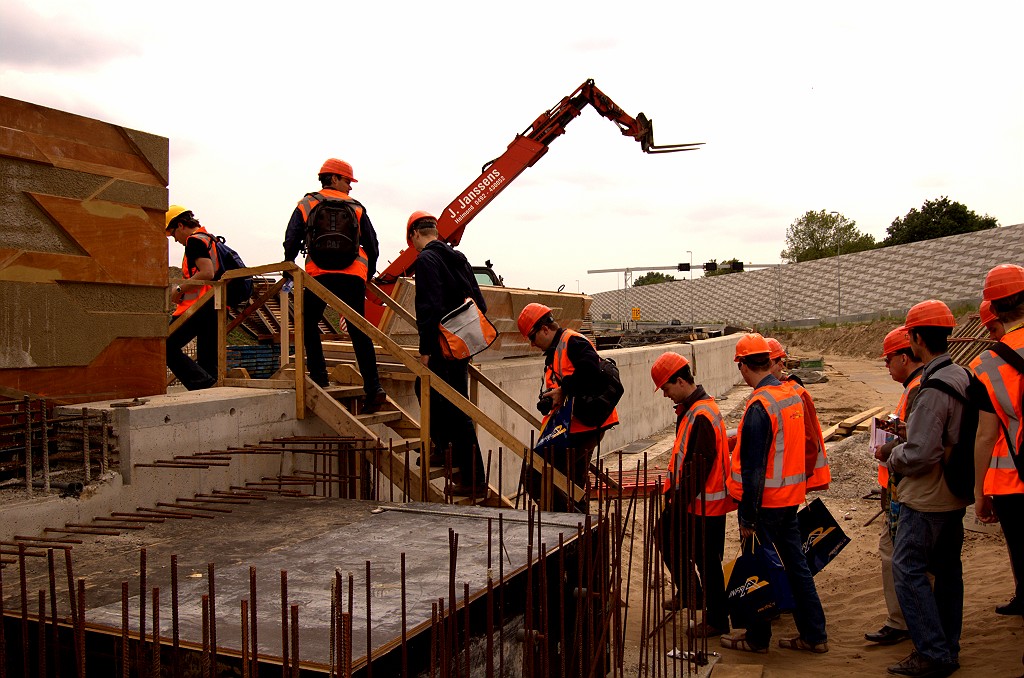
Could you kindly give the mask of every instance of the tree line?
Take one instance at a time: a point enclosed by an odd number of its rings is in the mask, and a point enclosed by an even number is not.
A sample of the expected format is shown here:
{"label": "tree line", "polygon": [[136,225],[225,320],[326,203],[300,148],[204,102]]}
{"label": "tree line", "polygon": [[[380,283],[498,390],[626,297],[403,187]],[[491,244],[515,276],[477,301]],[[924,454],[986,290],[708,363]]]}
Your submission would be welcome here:
{"label": "tree line", "polygon": [[[938,199],[926,201],[920,210],[913,208],[903,217],[897,217],[887,229],[885,238],[878,242],[873,235],[862,232],[856,227],[856,222],[835,211],[808,211],[789,226],[786,232],[786,248],[779,255],[789,263],[804,262],[839,255],[995,228],[999,225],[995,217],[981,216],[961,203],[944,196]],[[636,279],[634,287],[675,280],[674,276],[652,271]],[[738,260],[730,259],[719,264],[716,271],[705,272],[705,276],[730,274],[736,272],[729,264]]]}

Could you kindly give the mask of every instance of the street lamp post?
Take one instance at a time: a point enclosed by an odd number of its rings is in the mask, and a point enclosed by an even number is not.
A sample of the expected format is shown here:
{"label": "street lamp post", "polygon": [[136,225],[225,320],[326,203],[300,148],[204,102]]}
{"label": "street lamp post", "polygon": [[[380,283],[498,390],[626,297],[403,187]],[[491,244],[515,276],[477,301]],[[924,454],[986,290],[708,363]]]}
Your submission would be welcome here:
{"label": "street lamp post", "polygon": [[[691,332],[694,332],[695,314],[694,304],[695,304],[693,291],[691,283],[688,291],[689,293],[691,310]],[[689,255],[689,279],[692,284],[692,251],[687,250],[687,254]]]}

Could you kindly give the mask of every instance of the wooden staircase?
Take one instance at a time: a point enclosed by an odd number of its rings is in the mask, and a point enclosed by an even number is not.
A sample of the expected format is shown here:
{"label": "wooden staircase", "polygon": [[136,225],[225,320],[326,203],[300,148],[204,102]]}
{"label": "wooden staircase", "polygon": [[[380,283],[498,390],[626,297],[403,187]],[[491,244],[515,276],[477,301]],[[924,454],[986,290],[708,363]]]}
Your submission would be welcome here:
{"label": "wooden staircase", "polygon": [[[369,463],[377,465],[377,470],[396,486],[403,487],[408,484],[409,493],[415,500],[449,503],[512,507],[512,503],[492,485],[487,486],[486,496],[456,496],[447,491],[451,478],[446,478],[444,466],[436,465],[436,454],[431,455],[432,465],[426,478],[422,474],[418,463],[406,463],[411,457],[406,452],[418,454],[421,458],[422,445],[419,422],[390,398],[383,408],[373,413],[358,412],[364,394],[362,386],[344,385],[321,388],[306,375],[306,407],[339,435],[352,436],[370,441],[375,449],[364,452]],[[380,423],[396,434],[395,438],[378,435],[371,427]]]}

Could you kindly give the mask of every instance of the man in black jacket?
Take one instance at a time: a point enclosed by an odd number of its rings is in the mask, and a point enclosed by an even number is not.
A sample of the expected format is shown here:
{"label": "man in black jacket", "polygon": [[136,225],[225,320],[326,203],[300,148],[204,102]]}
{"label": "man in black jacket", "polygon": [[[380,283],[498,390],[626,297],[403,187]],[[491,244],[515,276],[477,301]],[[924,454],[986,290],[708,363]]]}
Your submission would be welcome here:
{"label": "man in black jacket", "polygon": [[[407,242],[419,252],[415,265],[416,292],[415,301],[418,333],[420,361],[446,383],[468,399],[468,359],[447,360],[441,353],[439,323],[445,315],[463,304],[468,297],[472,297],[481,311],[486,313],[486,304],[467,258],[438,238],[436,217],[418,210],[410,216],[407,226]],[[450,447],[452,467],[459,469],[459,482],[453,485],[453,494],[486,495],[485,470],[472,420],[445,398],[431,390],[430,403],[430,431],[437,450],[445,454]]]}

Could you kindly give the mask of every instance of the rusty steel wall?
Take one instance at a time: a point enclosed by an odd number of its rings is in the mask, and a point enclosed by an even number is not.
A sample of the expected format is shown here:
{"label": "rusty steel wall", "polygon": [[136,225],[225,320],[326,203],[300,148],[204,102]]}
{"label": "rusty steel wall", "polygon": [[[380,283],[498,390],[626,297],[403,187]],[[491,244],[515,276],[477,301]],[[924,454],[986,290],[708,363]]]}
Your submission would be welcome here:
{"label": "rusty steel wall", "polygon": [[166,381],[164,347],[168,320],[166,312],[167,248],[162,219],[167,206],[168,140],[155,135],[0,96],[0,397],[25,392],[73,402],[164,393]]}

